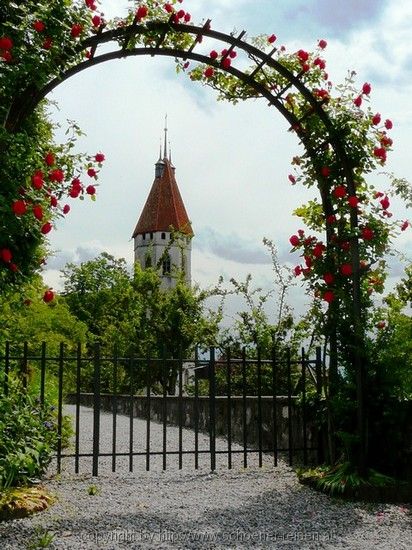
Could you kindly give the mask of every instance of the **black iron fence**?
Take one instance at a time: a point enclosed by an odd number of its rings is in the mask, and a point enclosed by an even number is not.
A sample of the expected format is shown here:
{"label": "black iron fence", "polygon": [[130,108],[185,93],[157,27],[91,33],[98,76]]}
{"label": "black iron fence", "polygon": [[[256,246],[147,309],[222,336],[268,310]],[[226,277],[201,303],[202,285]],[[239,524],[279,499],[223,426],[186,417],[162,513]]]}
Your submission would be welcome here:
{"label": "black iron fence", "polygon": [[[164,349],[160,357],[126,357],[115,353],[110,356],[103,355],[98,345],[84,351],[79,344],[74,352],[67,352],[64,345],[60,345],[57,353],[49,355],[43,342],[36,353],[30,353],[27,343],[17,352],[7,343],[1,360],[4,392],[8,393],[10,376],[18,376],[24,387],[37,392],[40,403],[44,405],[51,395],[56,402],[58,443],[56,457],[57,472],[61,472],[64,459],[74,461],[74,473],[80,472],[80,460],[90,459],[92,476],[98,476],[100,460],[109,459],[114,473],[119,457],[126,457],[129,471],[133,471],[138,457],[144,460],[146,470],[150,470],[153,457],[160,458],[162,469],[166,469],[171,456],[177,457],[178,468],[182,470],[184,457],[191,457],[193,468],[198,469],[200,457],[207,457],[211,471],[217,468],[217,457],[224,456],[229,470],[233,465],[233,458],[240,455],[242,467],[247,467],[250,456],[256,455],[259,467],[270,455],[273,466],[277,466],[280,455],[284,455],[290,465],[297,461],[307,463],[321,460],[322,450],[319,422],[317,416],[322,395],[322,368],[321,351],[317,348],[315,359],[310,359],[302,348],[300,357],[293,357],[288,349],[279,354],[274,350],[269,358],[263,358],[259,349],[252,358],[243,351],[237,358],[228,351],[221,353],[212,348],[202,355],[197,350],[192,358],[168,357]],[[74,433],[72,447],[63,448],[62,437],[65,408],[71,403]],[[85,410],[92,411],[92,421],[89,427],[91,446],[86,450],[81,440],[80,423]],[[128,421],[128,449],[118,447],[118,429],[120,416]],[[161,447],[152,448],[151,433],[154,427],[161,432]],[[102,415],[111,414],[110,435],[101,431]],[[177,446],[170,446],[167,432],[173,428],[176,432]],[[135,425],[137,421],[144,423],[145,429],[136,442]],[[193,435],[190,446],[183,444],[183,432],[189,429]],[[102,435],[107,442],[101,447]]]}

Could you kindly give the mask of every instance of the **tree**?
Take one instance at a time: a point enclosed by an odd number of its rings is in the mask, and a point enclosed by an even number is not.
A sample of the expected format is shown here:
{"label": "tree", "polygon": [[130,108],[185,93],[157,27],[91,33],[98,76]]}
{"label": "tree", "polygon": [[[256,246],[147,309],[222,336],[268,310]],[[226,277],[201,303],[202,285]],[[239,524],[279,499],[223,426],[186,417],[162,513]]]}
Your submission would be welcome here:
{"label": "tree", "polygon": [[[64,280],[64,295],[72,313],[87,324],[93,341],[100,343],[102,352],[111,357],[116,349],[118,354],[143,358],[150,357],[154,359],[188,357],[196,344],[211,345],[215,340],[221,315],[221,310],[215,313],[206,311],[205,301],[217,290],[202,291],[197,287],[192,288],[185,283],[183,274],[178,275],[177,285],[171,290],[161,290],[161,280],[157,271],[151,268],[143,270],[136,263],[133,275],[128,274],[124,259],[117,259],[103,252],[99,257],[79,265],[70,264],[63,270]],[[177,370],[177,364],[170,365],[165,379],[160,362],[156,361],[151,367],[151,383],[155,385],[160,383],[170,393],[174,393]],[[136,388],[142,388],[148,383],[142,369],[138,369],[134,380]],[[104,384],[110,388],[111,367],[108,367]]]}

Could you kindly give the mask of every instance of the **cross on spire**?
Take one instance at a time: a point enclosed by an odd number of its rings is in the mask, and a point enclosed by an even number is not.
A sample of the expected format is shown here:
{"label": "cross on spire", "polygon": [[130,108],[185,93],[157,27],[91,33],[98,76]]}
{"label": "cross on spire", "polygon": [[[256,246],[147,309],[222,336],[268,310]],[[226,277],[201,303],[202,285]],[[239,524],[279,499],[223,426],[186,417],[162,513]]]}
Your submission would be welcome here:
{"label": "cross on spire", "polygon": [[167,158],[167,130],[168,132],[167,125],[167,113],[165,116],[164,139],[164,154],[163,158]]}

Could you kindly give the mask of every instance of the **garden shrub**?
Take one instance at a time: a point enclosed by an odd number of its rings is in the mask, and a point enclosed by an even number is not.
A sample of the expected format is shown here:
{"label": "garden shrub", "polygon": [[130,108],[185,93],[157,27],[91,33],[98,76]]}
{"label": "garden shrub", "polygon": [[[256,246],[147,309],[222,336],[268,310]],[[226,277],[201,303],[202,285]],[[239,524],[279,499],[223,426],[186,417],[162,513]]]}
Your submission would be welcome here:
{"label": "garden shrub", "polygon": [[39,402],[28,394],[17,382],[11,379],[9,383],[9,391],[7,396],[3,392],[0,396],[0,490],[10,487],[29,483],[43,474],[51,460],[57,445],[57,429],[56,416],[54,412],[54,407],[47,404],[41,406]]}

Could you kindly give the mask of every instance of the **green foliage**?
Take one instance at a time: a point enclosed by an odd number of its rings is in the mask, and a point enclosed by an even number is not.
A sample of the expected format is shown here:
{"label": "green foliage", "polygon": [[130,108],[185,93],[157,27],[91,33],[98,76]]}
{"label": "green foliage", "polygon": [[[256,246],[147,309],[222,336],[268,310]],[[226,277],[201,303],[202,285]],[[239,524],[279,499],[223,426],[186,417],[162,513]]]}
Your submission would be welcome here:
{"label": "green foliage", "polygon": [[33,536],[29,542],[27,546],[27,550],[37,550],[43,548],[49,548],[55,538],[55,534],[50,532],[46,529],[40,526],[35,528],[35,532]]}
{"label": "green foliage", "polygon": [[28,284],[24,286],[18,291],[9,290],[0,297],[0,348],[3,352],[7,341],[12,342],[12,352],[21,350],[23,343],[27,342],[32,353],[40,354],[42,342],[45,342],[49,354],[57,357],[60,343],[64,343],[67,351],[74,350],[77,343],[86,341],[87,326],[73,315],[72,315],[68,306],[63,298],[59,298],[48,304],[44,303],[39,297],[42,293],[43,284],[40,278],[36,277]]}
{"label": "green foliage", "polygon": [[[211,345],[215,342],[221,311],[215,313],[207,311],[205,303],[208,297],[218,290],[202,291],[198,287],[190,288],[179,275],[175,287],[166,291],[161,288],[161,280],[155,269],[142,269],[136,264],[133,276],[127,272],[124,260],[103,253],[97,258],[79,265],[70,264],[63,270],[65,299],[72,314],[87,324],[91,342],[100,344],[102,354],[113,356],[115,349],[119,356],[150,357],[154,358],[186,356],[191,353],[196,344]],[[155,362],[150,370],[153,384],[167,384],[169,393],[173,391],[176,375],[176,365],[169,367],[165,381],[161,365]],[[102,365],[102,390],[113,390],[113,363],[107,362]],[[129,389],[130,364],[120,362],[118,373],[118,388]],[[145,366],[141,368],[137,365],[135,369],[134,383],[136,391],[146,385]],[[82,388],[91,389],[93,364],[89,363],[82,370]]]}
{"label": "green foliage", "polygon": [[13,486],[28,484],[31,480],[39,478],[47,468],[57,444],[57,438],[56,419],[51,406],[46,404],[42,407],[10,377],[8,395],[2,394],[0,398],[0,490]]}
{"label": "green foliage", "polygon": [[395,486],[396,482],[394,478],[382,474],[372,469],[369,470],[367,477],[361,477],[356,471],[351,462],[346,462],[333,467],[327,466],[306,470],[298,470],[298,474],[299,480],[303,483],[309,483],[321,491],[333,496],[342,495],[349,491],[353,492],[365,487],[383,488]]}
{"label": "green foliage", "polygon": [[99,487],[93,484],[89,486],[88,485],[87,491],[88,495],[92,496],[100,494],[100,490]]}

